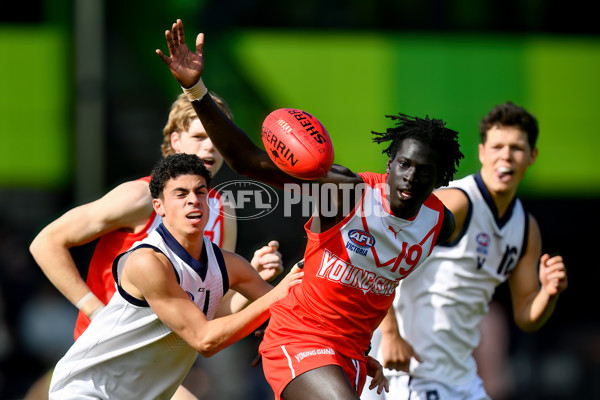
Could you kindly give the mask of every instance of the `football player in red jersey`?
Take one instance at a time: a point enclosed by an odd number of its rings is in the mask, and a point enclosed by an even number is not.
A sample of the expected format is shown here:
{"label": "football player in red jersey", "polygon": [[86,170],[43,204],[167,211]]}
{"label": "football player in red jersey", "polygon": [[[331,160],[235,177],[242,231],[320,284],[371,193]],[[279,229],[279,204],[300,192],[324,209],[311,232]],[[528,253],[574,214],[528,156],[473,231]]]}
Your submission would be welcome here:
{"label": "football player in red jersey", "polygon": [[[340,165],[334,165],[326,175],[312,182],[339,188],[332,193],[334,213],[324,213],[320,208],[305,225],[308,241],[305,254],[303,283],[292,290],[288,296],[271,307],[271,318],[260,348],[265,375],[278,399],[358,399],[368,374],[374,378],[370,386],[380,392],[387,386],[380,363],[366,355],[372,334],[391,306],[396,286],[428,256],[433,246],[447,239],[454,232],[454,217],[432,193],[435,188],[445,185],[451,180],[461,158],[457,132],[445,127],[445,123],[437,119],[412,117],[400,113],[390,117],[396,125],[382,133],[375,133],[374,142],[390,144],[384,151],[389,157],[385,175],[371,172],[356,173]],[[279,187],[306,182],[286,174],[276,166],[265,151],[257,147],[244,132],[222,113],[210,97],[201,79],[204,67],[204,34],[198,34],[195,52],[190,51],[185,42],[182,21],[178,20],[165,34],[170,56],[157,49],[158,54],[184,89],[208,135],[230,166],[247,177]],[[351,246],[359,246],[363,251],[353,251]],[[357,190],[345,190],[350,186]]]}

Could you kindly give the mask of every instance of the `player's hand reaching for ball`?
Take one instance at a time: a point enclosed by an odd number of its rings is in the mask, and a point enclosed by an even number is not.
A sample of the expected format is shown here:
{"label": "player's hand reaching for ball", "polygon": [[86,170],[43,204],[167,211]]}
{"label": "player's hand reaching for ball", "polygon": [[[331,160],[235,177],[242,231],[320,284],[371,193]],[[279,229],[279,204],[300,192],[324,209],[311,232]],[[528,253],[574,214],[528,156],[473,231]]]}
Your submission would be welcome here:
{"label": "player's hand reaching for ball", "polygon": [[204,57],[203,53],[204,37],[203,33],[198,34],[196,41],[196,52],[191,52],[185,41],[183,22],[179,19],[172,25],[172,29],[165,32],[165,36],[169,50],[170,56],[166,56],[160,49],[155,50],[157,54],[170,69],[173,75],[183,88],[191,88],[200,80],[204,67]]}
{"label": "player's hand reaching for ball", "polygon": [[267,245],[255,251],[252,259],[250,263],[265,281],[269,282],[279,275],[283,271],[282,256],[278,250],[279,246],[279,242],[272,240]]}
{"label": "player's hand reaching for ball", "polygon": [[566,268],[563,261],[563,257],[559,256],[550,257],[547,253],[541,257],[539,269],[539,278],[542,288],[549,296],[553,296],[559,294],[567,288],[568,284]]}

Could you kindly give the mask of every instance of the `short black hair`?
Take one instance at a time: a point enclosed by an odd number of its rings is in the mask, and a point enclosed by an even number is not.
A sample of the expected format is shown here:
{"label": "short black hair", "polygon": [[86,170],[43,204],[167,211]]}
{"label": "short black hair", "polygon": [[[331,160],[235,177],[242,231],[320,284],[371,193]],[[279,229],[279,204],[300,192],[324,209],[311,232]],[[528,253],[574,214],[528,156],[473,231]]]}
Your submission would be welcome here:
{"label": "short black hair", "polygon": [[158,198],[162,193],[168,181],[182,175],[198,175],[205,178],[207,186],[210,186],[211,174],[207,169],[202,161],[197,155],[181,153],[170,155],[160,160],[155,166],[153,170],[149,186],[152,198]]}
{"label": "short black hair", "polygon": [[437,162],[438,166],[436,187],[445,186],[451,181],[458,168],[460,160],[465,157],[460,150],[460,146],[458,140],[458,132],[445,127],[446,123],[440,119],[433,119],[428,116],[424,118],[414,117],[400,113],[396,115],[386,115],[386,117],[396,121],[395,127],[386,129],[386,132],[380,133],[372,131],[375,136],[372,140],[377,143],[388,142],[392,142],[382,152],[391,158],[395,156],[398,150],[405,139],[415,139],[432,147],[436,152],[438,156]]}
{"label": "short black hair", "polygon": [[534,115],[529,112],[524,108],[509,101],[505,103],[497,105],[480,121],[479,127],[481,138],[481,143],[485,143],[487,137],[487,133],[491,128],[504,126],[515,127],[528,135],[528,142],[532,151],[535,147],[539,132],[538,122]]}

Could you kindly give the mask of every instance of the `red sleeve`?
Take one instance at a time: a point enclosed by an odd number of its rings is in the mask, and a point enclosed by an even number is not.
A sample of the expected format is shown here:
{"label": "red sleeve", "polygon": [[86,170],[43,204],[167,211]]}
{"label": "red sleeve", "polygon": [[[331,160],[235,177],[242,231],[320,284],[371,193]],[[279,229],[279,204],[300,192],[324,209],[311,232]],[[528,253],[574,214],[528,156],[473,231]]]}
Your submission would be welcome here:
{"label": "red sleeve", "polygon": [[387,177],[387,174],[382,174],[371,172],[361,172],[357,174],[362,178],[364,182],[372,186],[385,182]]}

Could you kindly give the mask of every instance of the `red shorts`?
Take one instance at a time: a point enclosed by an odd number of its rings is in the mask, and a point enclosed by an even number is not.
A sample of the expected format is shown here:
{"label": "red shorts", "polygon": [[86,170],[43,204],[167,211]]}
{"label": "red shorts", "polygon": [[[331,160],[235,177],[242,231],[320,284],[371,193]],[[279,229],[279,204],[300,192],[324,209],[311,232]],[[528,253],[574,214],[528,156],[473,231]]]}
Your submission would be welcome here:
{"label": "red shorts", "polygon": [[336,352],[331,348],[317,345],[295,344],[276,346],[261,350],[263,368],[265,377],[273,390],[277,400],[280,400],[281,393],[292,380],[303,373],[327,365],[338,365],[342,368],[356,392],[360,395],[365,384],[366,378],[366,359],[357,360],[346,357]]}

